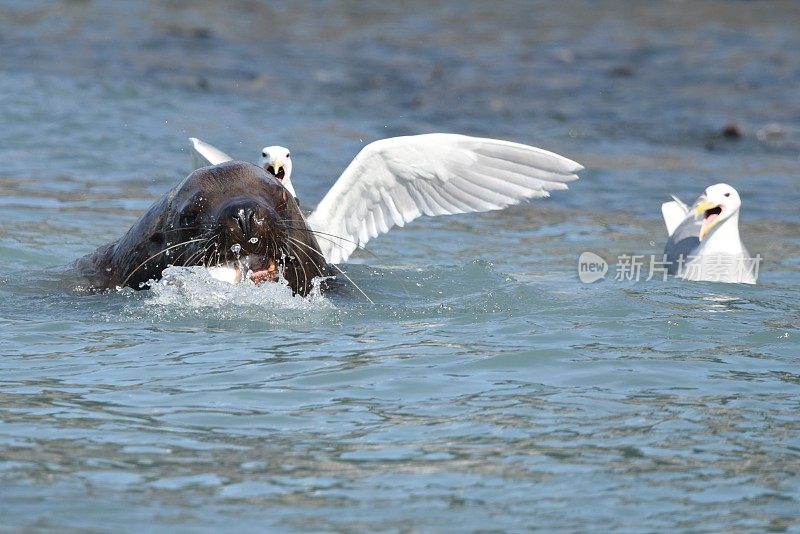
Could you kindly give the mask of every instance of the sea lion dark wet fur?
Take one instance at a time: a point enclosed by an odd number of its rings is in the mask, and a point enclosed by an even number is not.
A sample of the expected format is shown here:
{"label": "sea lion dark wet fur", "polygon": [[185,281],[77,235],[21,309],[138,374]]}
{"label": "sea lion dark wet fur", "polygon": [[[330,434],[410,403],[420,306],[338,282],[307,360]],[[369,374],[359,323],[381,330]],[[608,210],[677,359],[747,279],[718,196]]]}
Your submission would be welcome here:
{"label": "sea lion dark wet fur", "polygon": [[75,267],[97,290],[126,286],[136,289],[147,288],[147,281],[159,279],[167,266],[233,266],[245,277],[248,271],[254,281],[272,281],[281,271],[295,294],[306,295],[311,291],[313,278],[330,276],[331,271],[320,250],[318,242],[306,223],[295,200],[275,178],[259,167],[246,162],[228,162],[198,169],[158,200],[118,241],[102,246],[93,253],[77,261]]}

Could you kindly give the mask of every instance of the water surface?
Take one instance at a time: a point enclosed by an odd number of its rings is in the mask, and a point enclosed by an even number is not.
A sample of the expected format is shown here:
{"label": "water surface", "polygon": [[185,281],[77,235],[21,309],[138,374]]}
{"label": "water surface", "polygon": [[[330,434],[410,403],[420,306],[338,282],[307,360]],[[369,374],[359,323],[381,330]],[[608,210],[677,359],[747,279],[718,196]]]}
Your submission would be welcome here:
{"label": "water surface", "polygon": [[[356,2],[197,5],[189,2],[0,2],[0,524],[9,530],[216,530],[233,527],[302,532],[629,531],[786,531],[800,528],[799,350],[800,186],[800,9],[792,2],[727,2],[635,4],[608,2],[407,3],[369,6]],[[586,165],[580,181],[549,199],[495,213],[423,219],[374,241],[345,268],[374,304],[348,285],[331,294],[296,300],[281,285],[225,287],[196,272],[181,272],[152,291],[87,294],[58,268],[122,234],[149,205],[189,171],[187,136],[199,136],[239,158],[254,159],[265,143],[292,147],[298,194],[311,209],[363,144],[384,136],[447,131],[515,140],[554,150]],[[660,254],[665,238],[658,205],[674,193],[689,201],[718,180],[733,184],[743,197],[742,238],[763,259],[758,286],[612,279],[618,254]],[[577,257],[590,250],[612,262],[607,280],[587,286],[577,279]],[[744,136],[734,141],[719,134],[727,123],[737,123]]]}

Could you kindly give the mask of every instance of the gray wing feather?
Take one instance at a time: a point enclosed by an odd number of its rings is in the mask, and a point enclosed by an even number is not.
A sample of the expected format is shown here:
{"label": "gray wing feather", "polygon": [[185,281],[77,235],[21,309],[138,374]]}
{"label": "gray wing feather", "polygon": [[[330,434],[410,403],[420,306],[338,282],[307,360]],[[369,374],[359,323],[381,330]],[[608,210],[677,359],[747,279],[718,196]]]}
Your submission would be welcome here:
{"label": "gray wing feather", "polygon": [[678,261],[682,257],[684,261],[690,256],[695,254],[700,245],[699,235],[702,224],[702,220],[697,220],[692,216],[688,216],[683,221],[668,238],[664,251],[668,264],[668,272],[671,274],[676,274],[679,267]]}

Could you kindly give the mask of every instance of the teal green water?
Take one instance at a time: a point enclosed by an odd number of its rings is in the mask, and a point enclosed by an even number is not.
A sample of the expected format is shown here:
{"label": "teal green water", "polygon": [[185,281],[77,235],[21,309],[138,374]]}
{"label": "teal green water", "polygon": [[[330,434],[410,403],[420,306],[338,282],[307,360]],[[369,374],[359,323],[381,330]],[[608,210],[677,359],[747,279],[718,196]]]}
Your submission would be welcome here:
{"label": "teal green water", "polygon": [[[416,3],[378,7],[349,2],[261,5],[234,2],[222,7],[134,2],[102,7],[89,2],[0,4],[0,527],[12,531],[196,531],[228,529],[307,532],[730,531],[794,531],[800,528],[800,191],[800,42],[798,6],[790,3],[618,4],[614,2],[547,4]],[[152,291],[87,294],[61,267],[124,232],[151,202],[189,172],[187,136],[199,136],[238,157],[252,160],[265,143],[292,147],[299,197],[310,209],[364,143],[384,136],[447,130],[510,139],[557,151],[586,165],[581,180],[552,198],[494,213],[421,219],[374,241],[345,268],[373,305],[349,284],[329,294],[297,300],[282,286],[226,286],[198,272],[178,271]],[[660,254],[665,238],[658,206],[672,193],[690,201],[710,183],[725,180],[743,196],[742,237],[750,250],[763,256],[758,286],[612,279],[619,254]],[[588,286],[577,279],[578,255],[590,250],[611,261],[608,279]],[[717,134],[728,121],[742,125],[743,139],[728,141]]]}

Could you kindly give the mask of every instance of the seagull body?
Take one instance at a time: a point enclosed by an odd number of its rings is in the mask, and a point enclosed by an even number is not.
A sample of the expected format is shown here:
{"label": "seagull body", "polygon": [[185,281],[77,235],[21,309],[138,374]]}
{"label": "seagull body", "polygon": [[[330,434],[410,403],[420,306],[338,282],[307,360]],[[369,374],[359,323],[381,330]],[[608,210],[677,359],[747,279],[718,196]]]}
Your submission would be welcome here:
{"label": "seagull body", "polygon": [[662,204],[662,213],[669,236],[665,249],[665,254],[669,273],[687,280],[755,284],[757,274],[757,259],[752,258],[740,239],[738,224],[741,200],[737,191],[727,184],[719,183],[708,187],[691,208],[674,196],[672,201]]}
{"label": "seagull body", "polygon": [[[434,133],[383,139],[366,145],[355,157],[307,219],[308,226],[317,234],[320,247],[327,261],[332,264],[344,263],[356,249],[361,248],[371,239],[387,232],[394,226],[403,226],[424,214],[430,216],[496,210],[533,198],[548,197],[549,191],[567,189],[567,182],[577,179],[576,173],[584,167],[560,155],[527,145],[506,141],[453,134]],[[282,147],[264,147],[260,164],[280,180],[295,195],[290,181],[291,165],[286,148]],[[231,158],[211,145],[191,137],[196,158],[214,165]],[[277,167],[285,171],[282,179],[275,174]]]}

